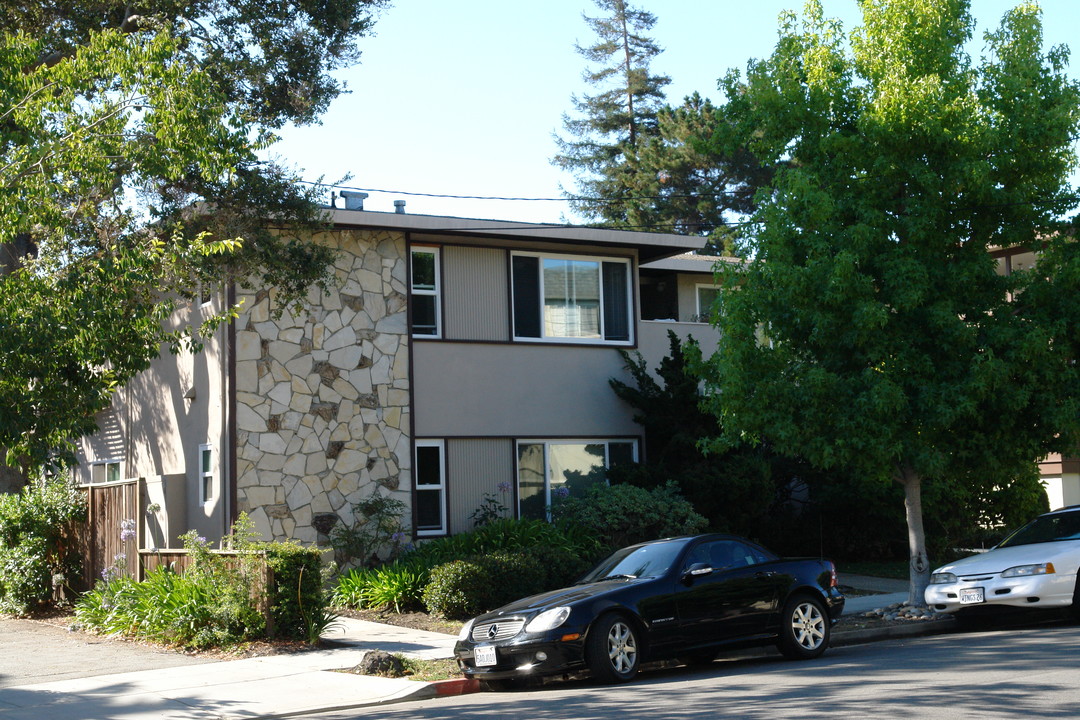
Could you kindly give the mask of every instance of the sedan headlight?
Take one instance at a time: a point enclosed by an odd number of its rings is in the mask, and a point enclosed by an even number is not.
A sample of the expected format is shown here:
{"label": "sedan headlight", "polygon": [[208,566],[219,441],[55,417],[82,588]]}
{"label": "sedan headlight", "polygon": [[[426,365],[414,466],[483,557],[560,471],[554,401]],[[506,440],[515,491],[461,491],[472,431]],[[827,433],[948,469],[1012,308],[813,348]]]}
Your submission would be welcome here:
{"label": "sedan headlight", "polygon": [[469,637],[473,626],[475,622],[475,618],[465,623],[458,635],[458,641],[466,641]]}
{"label": "sedan headlight", "polygon": [[1017,566],[1008,569],[1001,573],[1002,578],[1015,577],[1022,577],[1049,574],[1053,574],[1056,572],[1052,563],[1044,563],[1040,564],[1033,564]]}
{"label": "sedan headlight", "polygon": [[556,628],[563,624],[569,617],[571,611],[570,607],[562,606],[545,611],[539,614],[530,621],[525,628],[526,632],[542,632]]}
{"label": "sedan headlight", "polygon": [[948,572],[940,572],[938,573],[933,573],[930,578],[930,584],[949,584],[957,582],[957,577],[954,573]]}

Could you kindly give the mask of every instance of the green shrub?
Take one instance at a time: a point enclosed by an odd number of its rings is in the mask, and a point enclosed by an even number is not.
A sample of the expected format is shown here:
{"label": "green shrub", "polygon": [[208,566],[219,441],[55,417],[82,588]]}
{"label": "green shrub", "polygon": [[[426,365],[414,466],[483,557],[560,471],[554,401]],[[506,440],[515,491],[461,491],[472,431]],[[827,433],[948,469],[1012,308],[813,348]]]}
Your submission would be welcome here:
{"label": "green shrub", "polygon": [[431,570],[430,579],[423,592],[423,602],[430,612],[448,618],[465,618],[493,609],[519,598],[542,592],[545,588],[545,569],[538,558],[527,552],[480,555],[439,565]]}
{"label": "green shrub", "polygon": [[428,581],[427,569],[418,564],[411,564],[399,562],[372,569],[355,569],[340,577],[332,599],[333,606],[366,609],[393,608],[395,613],[422,608],[422,592]]}
{"label": "green shrub", "polygon": [[[192,565],[181,575],[170,568],[159,568],[150,572],[142,583],[115,572],[108,572],[92,591],[84,595],[76,605],[76,618],[89,630],[105,634],[117,634],[175,645],[200,648],[222,646],[265,637],[269,634],[314,642],[336,617],[328,612],[321,563],[321,550],[288,543],[255,543],[252,522],[243,514],[224,543],[236,553],[229,556],[213,551],[205,540],[191,532],[183,537]],[[267,569],[271,571],[272,583],[267,587]]]}
{"label": "green shrub", "polygon": [[395,557],[399,552],[405,536],[402,518],[409,508],[403,501],[380,494],[376,490],[367,498],[353,505],[354,522],[338,524],[331,531],[329,537],[330,545],[334,549],[336,562],[342,566],[355,562],[361,566],[370,566]]}
{"label": "green shrub", "polygon": [[84,495],[64,480],[42,483],[32,483],[17,494],[0,494],[0,612],[20,614],[51,599],[53,586],[66,584],[80,573],[79,559],[64,534],[73,522],[85,520],[86,510]]}
{"label": "green shrub", "polygon": [[706,519],[695,512],[692,505],[680,494],[677,484],[670,483],[650,490],[626,484],[610,485],[598,484],[591,486],[583,498],[570,497],[556,503],[551,510],[558,525],[573,528],[594,538],[605,548],[612,550],[639,542],[663,537],[697,533],[707,525]]}
{"label": "green shrub", "polygon": [[569,533],[543,520],[513,519],[498,519],[469,532],[425,542],[401,559],[406,562],[423,564],[428,567],[451,561],[488,553],[518,550],[544,546],[565,548],[570,553],[591,557],[595,556],[597,547],[594,540],[586,534],[573,529]]}
{"label": "green shrub", "polygon": [[273,581],[269,593],[270,610],[274,636],[308,640],[312,642],[317,641],[318,635],[315,630],[318,626],[330,624],[334,620],[327,611],[328,599],[324,589],[321,551],[314,547],[303,547],[297,544],[276,542],[262,546],[266,562],[273,574]]}

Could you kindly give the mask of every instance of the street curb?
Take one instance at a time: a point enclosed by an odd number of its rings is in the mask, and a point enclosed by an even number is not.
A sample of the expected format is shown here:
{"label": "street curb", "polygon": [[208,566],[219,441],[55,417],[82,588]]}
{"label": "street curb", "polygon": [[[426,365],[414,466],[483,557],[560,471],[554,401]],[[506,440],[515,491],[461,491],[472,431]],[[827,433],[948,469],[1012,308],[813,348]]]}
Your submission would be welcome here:
{"label": "street curb", "polygon": [[834,632],[831,638],[830,647],[838,647],[862,644],[884,640],[899,638],[915,637],[946,633],[955,629],[955,620],[950,618],[940,620],[914,621],[907,624],[890,626],[886,627]]}
{"label": "street curb", "polygon": [[454,696],[473,693],[480,691],[480,682],[475,678],[457,678],[430,682],[428,686],[434,690],[435,695],[440,696]]}

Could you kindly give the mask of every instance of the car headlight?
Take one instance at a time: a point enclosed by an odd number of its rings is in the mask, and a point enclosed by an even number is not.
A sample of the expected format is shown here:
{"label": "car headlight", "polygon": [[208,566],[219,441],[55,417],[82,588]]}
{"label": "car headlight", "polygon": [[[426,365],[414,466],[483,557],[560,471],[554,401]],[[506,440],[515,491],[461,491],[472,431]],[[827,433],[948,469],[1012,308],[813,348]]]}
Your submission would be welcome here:
{"label": "car headlight", "polygon": [[1008,569],[1001,573],[1001,577],[1020,577],[1049,574],[1053,574],[1056,572],[1052,563],[1042,563],[1040,564],[1033,564],[1017,566]]}
{"label": "car headlight", "polygon": [[957,582],[957,577],[954,573],[948,572],[939,572],[937,573],[933,573],[930,578],[930,584],[949,584]]}
{"label": "car headlight", "polygon": [[475,622],[475,618],[465,623],[458,635],[458,641],[466,641],[469,637],[473,626]]}
{"label": "car headlight", "polygon": [[525,628],[526,632],[542,632],[556,628],[563,624],[569,617],[571,611],[570,607],[562,606],[545,611],[539,614],[530,621]]}

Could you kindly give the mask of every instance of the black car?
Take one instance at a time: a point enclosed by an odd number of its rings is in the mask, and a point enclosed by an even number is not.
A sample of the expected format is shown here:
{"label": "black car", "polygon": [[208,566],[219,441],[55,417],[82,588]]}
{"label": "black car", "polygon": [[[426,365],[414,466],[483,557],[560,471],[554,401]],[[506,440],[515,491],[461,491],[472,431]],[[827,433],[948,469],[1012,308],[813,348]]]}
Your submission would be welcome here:
{"label": "black car", "polygon": [[519,679],[587,670],[602,682],[626,682],[634,677],[643,661],[676,658],[695,663],[712,661],[721,649],[773,644],[788,658],[807,659],[819,656],[828,645],[831,626],[840,618],[844,604],[833,563],[822,559],[782,559],[750,541],[729,535],[714,534],[658,540],[622,548],[598,564],[573,586],[525,598],[468,621],[455,644],[456,660],[464,673],[495,686]]}

